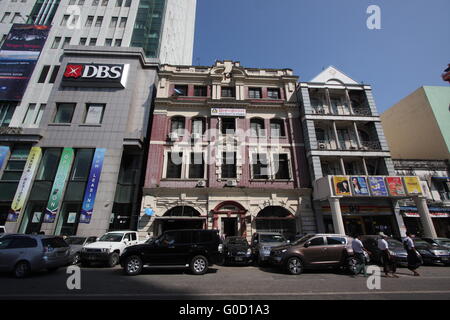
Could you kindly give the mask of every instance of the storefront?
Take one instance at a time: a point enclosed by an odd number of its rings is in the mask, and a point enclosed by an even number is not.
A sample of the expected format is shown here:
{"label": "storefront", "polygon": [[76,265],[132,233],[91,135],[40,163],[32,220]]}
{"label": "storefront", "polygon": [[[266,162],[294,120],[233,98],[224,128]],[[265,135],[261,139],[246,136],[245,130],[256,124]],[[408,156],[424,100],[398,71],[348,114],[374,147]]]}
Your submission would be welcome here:
{"label": "storefront", "polygon": [[[436,207],[429,207],[430,214],[435,229],[438,237],[450,237],[450,208]],[[423,228],[422,224],[420,220],[420,216],[418,212],[416,207],[400,207],[401,211],[406,228],[410,231],[418,235],[423,235]]]}
{"label": "storefront", "polygon": [[154,225],[154,235],[158,236],[164,232],[169,230],[186,229],[206,229],[207,216],[202,217],[200,213],[195,209],[189,206],[177,206],[171,209],[170,209],[161,217],[156,217]]}
{"label": "storefront", "polygon": [[297,229],[296,225],[295,216],[290,213],[287,209],[279,206],[269,206],[260,211],[255,218],[257,232],[278,232],[282,234],[289,239],[294,240],[297,233]]}

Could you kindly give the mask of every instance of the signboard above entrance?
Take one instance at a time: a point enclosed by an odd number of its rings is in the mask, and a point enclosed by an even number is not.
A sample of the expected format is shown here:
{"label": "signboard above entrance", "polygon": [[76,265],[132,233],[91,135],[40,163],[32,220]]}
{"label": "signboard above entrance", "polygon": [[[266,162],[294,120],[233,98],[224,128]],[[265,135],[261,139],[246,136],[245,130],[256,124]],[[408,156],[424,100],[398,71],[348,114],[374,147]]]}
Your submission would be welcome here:
{"label": "signboard above entrance", "polygon": [[245,117],[246,115],[246,109],[223,108],[211,108],[211,116],[218,116],[237,117]]}

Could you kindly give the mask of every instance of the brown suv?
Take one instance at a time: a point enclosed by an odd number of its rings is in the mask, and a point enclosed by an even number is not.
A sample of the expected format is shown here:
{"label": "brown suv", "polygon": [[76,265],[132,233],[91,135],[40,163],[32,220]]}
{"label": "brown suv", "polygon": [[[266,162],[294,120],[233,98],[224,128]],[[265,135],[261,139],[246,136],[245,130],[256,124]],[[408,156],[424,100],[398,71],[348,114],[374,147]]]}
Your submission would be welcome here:
{"label": "brown suv", "polygon": [[270,262],[274,265],[284,267],[291,274],[297,275],[303,272],[304,269],[313,269],[327,267],[333,267],[337,268],[344,267],[353,270],[356,262],[353,258],[353,251],[351,245],[353,238],[347,236],[336,234],[309,234],[305,236],[289,245],[275,247],[271,249]]}

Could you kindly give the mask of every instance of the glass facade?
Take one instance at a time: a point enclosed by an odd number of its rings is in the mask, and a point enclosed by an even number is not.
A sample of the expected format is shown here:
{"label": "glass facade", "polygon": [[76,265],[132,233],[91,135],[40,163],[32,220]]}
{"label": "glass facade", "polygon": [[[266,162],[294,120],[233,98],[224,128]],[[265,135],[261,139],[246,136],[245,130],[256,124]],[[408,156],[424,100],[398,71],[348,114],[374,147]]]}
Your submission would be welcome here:
{"label": "glass facade", "polygon": [[166,0],[140,0],[139,6],[134,26],[131,43],[131,47],[143,47],[146,57],[155,58],[159,55],[160,43]]}
{"label": "glass facade", "polygon": [[[60,1],[61,0],[57,0],[53,3],[49,3],[48,1],[42,0],[37,0],[28,18],[27,23],[30,24],[44,24],[45,21],[48,26],[52,23],[53,18],[59,5]],[[48,8],[47,9],[46,14],[42,16],[42,14],[41,9],[45,2]],[[41,17],[38,17],[38,16],[41,11]]]}

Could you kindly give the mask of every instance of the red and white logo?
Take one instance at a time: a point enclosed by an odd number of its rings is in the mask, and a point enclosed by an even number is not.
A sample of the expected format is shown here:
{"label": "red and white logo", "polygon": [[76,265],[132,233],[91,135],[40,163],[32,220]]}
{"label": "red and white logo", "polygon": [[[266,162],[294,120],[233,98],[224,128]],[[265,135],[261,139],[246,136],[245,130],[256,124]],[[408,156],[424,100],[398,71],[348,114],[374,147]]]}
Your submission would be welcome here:
{"label": "red and white logo", "polygon": [[82,75],[83,66],[81,65],[74,65],[68,64],[70,65],[67,65],[64,75],[64,77],[69,78],[69,77],[78,78]]}

